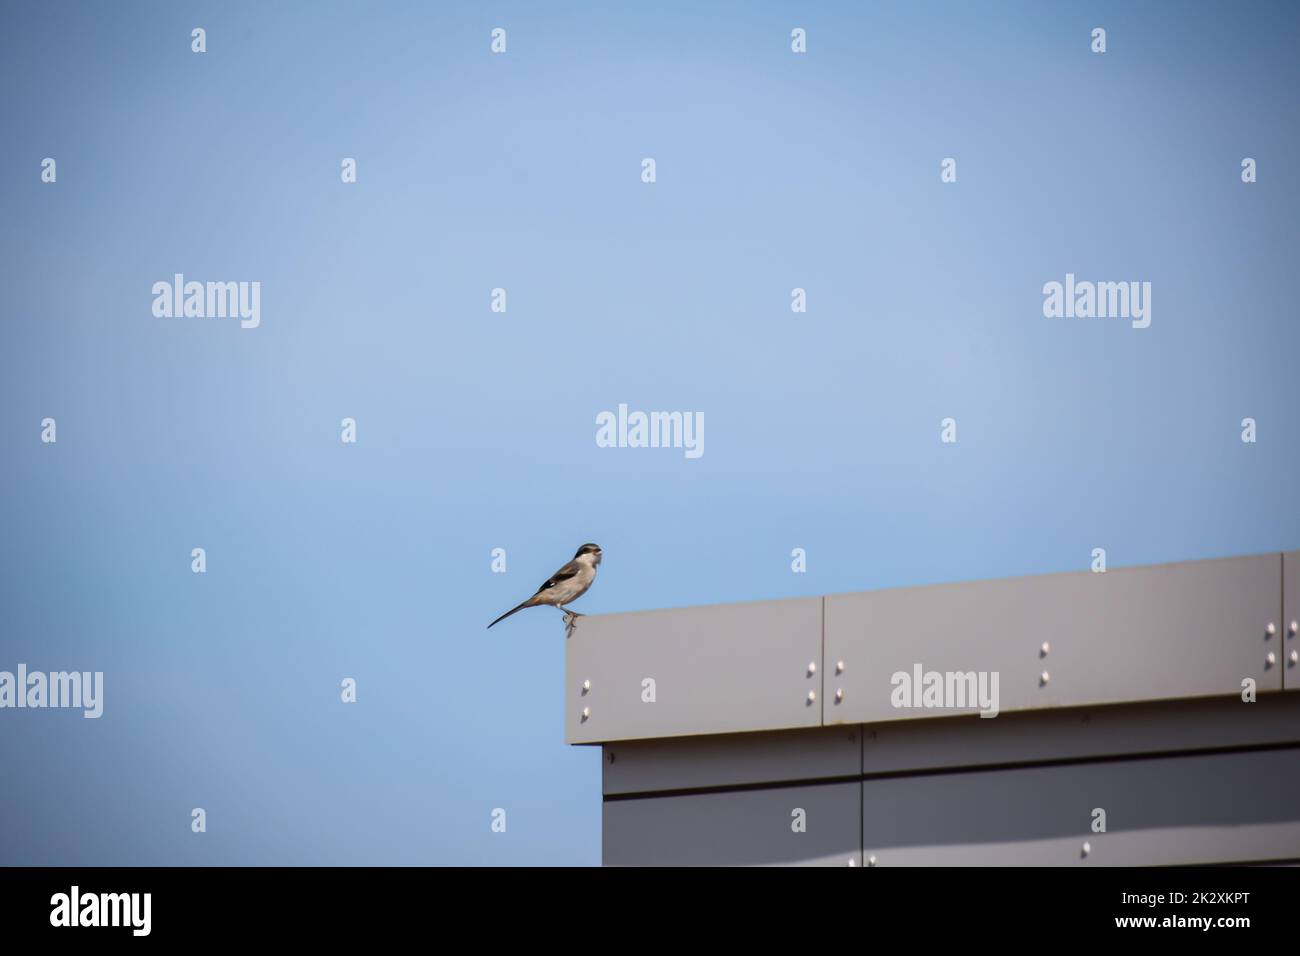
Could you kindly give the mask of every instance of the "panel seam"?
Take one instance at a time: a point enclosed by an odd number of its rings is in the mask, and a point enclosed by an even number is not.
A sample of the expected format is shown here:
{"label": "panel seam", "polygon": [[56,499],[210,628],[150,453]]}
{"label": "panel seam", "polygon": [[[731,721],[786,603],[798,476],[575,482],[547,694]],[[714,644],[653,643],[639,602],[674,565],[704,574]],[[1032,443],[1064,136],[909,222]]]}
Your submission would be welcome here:
{"label": "panel seam", "polygon": [[[1300,740],[1288,742],[1229,746],[1172,751],[1148,751],[1129,754],[1115,754],[1029,761],[1018,761],[866,772],[855,774],[773,781],[769,781],[603,794],[603,803],[640,799],[656,799],[681,796],[719,794],[794,788],[915,777],[925,777],[1090,765],[1295,750],[1300,750]],[[863,809],[865,813],[865,785],[863,791]]]}

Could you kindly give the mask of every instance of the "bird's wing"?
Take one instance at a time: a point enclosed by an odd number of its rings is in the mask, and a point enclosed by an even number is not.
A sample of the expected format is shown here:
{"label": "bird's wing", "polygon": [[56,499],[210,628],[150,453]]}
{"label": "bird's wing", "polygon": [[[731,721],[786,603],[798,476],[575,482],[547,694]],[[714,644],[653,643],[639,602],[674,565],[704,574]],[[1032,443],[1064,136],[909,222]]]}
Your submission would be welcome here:
{"label": "bird's wing", "polygon": [[579,573],[582,567],[576,560],[569,562],[552,575],[549,579],[540,586],[537,593],[542,593],[552,588],[559,583],[574,577]]}

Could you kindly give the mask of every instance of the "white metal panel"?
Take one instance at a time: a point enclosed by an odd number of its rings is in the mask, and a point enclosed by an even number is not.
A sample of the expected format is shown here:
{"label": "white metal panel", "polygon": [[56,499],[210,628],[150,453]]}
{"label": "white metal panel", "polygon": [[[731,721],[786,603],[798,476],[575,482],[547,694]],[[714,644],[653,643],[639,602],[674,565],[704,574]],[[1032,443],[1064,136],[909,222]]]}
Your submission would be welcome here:
{"label": "white metal panel", "polygon": [[820,678],[822,598],[812,598],[584,617],[579,620],[566,645],[566,741],[573,743],[820,726],[821,720]]}
{"label": "white metal panel", "polygon": [[826,723],[865,722],[971,713],[981,709],[948,696],[942,708],[895,707],[895,674],[916,675],[971,675],[984,680],[990,699],[996,677],[998,711],[1221,695],[1240,695],[1243,680],[1253,680],[1259,692],[1281,689],[1282,667],[1268,664],[1267,625],[1279,621],[1281,606],[1281,555],[1274,554],[1125,569],[898,589],[827,597],[825,611]]}

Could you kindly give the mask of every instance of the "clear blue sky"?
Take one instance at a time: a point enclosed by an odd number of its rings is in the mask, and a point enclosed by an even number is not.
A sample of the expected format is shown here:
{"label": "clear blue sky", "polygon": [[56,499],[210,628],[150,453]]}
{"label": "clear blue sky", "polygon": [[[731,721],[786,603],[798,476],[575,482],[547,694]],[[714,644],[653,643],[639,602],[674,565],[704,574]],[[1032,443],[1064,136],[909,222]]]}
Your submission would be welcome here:
{"label": "clear blue sky", "polygon": [[[0,12],[0,248],[5,274],[0,306],[0,669],[104,670],[105,715],[0,710],[0,863],[596,864],[600,858],[600,753],[563,745],[563,639],[558,613],[536,609],[484,630],[589,539],[606,549],[599,582],[577,609],[607,612],[1081,569],[1105,546],[1111,567],[1300,547],[1300,330],[1295,297],[1300,9],[1295,4],[816,4],[26,3]],[[1152,282],[1152,325],[1044,318],[1041,287],[1066,276]],[[178,271],[193,279],[261,281],[261,324],[153,317],[151,286]],[[595,415],[619,406],[704,413],[706,453],[595,447]],[[339,442],[341,418],[358,420],[358,444]],[[790,53],[791,28],[808,30],[808,54]],[[207,809],[208,833],[190,833],[190,808]],[[494,26],[508,30],[508,53],[488,52]],[[791,288],[807,288],[808,313],[790,312]],[[58,419],[58,444],[38,440],[45,416]],[[208,573],[190,573],[191,548],[207,549]],[[958,182],[939,183],[942,158],[957,158]],[[489,311],[492,288],[508,289],[508,313]],[[508,574],[490,573],[494,547],[508,549]],[[939,442],[942,418],[957,419],[958,443]],[[359,182],[340,182],[342,158],[357,158]],[[808,550],[808,573],[790,573],[793,547]],[[1107,53],[1089,52],[1094,26],[1108,29]],[[1240,442],[1242,418],[1258,420],[1258,443]],[[345,676],[358,680],[358,703],[339,702]],[[57,159],[58,183],[40,182],[42,158]],[[1258,160],[1259,182],[1239,181],[1245,156]],[[658,182],[641,183],[641,158],[656,158]],[[492,808],[507,809],[507,833],[490,833]],[[194,26],[207,29],[207,54],[189,50]]]}

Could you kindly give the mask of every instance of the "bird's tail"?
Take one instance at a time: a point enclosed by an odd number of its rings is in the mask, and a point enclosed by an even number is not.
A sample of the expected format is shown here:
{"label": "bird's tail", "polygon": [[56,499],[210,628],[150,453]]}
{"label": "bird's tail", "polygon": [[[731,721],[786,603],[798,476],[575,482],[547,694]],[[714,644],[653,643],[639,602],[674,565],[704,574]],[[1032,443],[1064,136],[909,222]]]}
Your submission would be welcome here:
{"label": "bird's tail", "polygon": [[523,609],[534,606],[535,602],[535,598],[530,598],[502,615],[488,625],[488,629],[506,618]]}

